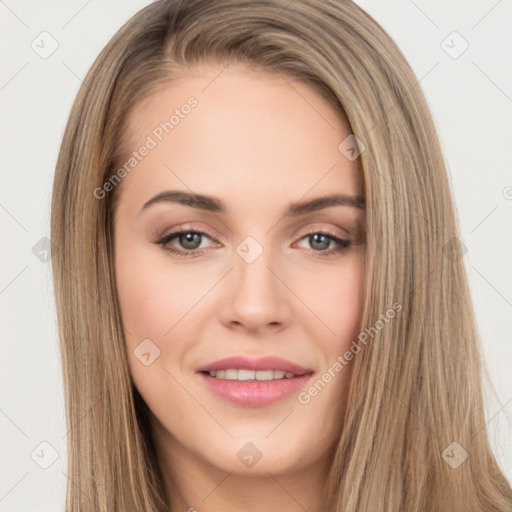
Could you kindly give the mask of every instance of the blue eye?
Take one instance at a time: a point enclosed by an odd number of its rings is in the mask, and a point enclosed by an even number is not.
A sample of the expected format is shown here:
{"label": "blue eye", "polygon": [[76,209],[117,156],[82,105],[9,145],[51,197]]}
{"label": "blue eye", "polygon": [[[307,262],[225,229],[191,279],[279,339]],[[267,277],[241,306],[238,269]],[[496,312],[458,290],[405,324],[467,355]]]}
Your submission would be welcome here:
{"label": "blue eye", "polygon": [[[194,230],[180,229],[165,235],[155,242],[160,245],[162,245],[164,249],[170,252],[181,256],[196,257],[202,255],[204,251],[204,248],[198,251],[202,237],[212,238],[206,232],[199,230]],[[179,243],[183,245],[183,243],[186,250],[182,250],[172,246],[170,243],[174,238],[178,238]],[[196,244],[199,240],[199,245]]]}
{"label": "blue eye", "polygon": [[[167,251],[178,256],[191,257],[197,257],[202,255],[208,248],[200,248],[201,242],[203,237],[214,239],[206,232],[201,230],[179,229],[161,237],[155,243],[162,246]],[[301,238],[300,240],[308,239],[308,241],[314,248],[310,250],[317,255],[322,257],[326,257],[341,253],[349,248],[353,244],[349,241],[338,237],[331,233],[317,230],[312,230]],[[176,238],[182,249],[178,248],[170,242]],[[336,243],[336,247],[326,250],[322,250],[322,246],[327,249],[332,242]]]}
{"label": "blue eye", "polygon": [[[347,240],[338,237],[332,234],[327,232],[317,231],[312,231],[302,238],[301,240],[307,238],[309,242],[313,248],[314,252],[319,252],[322,256],[334,254],[342,252],[350,246],[351,242]],[[321,248],[326,245],[329,246],[333,242],[338,246],[328,250],[322,250]]]}

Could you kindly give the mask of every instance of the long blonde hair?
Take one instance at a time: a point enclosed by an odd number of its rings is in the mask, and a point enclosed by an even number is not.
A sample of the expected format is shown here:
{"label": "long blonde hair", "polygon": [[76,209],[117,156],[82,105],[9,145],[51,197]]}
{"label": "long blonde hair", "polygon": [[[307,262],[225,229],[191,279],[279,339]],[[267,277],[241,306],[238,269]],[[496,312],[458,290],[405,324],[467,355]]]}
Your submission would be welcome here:
{"label": "long blonde hair", "polygon": [[[68,464],[67,511],[166,511],[170,509],[148,424],[148,408],[131,382],[115,285],[112,222],[115,193],[100,200],[93,192],[112,176],[127,113],[140,100],[179,76],[180,71],[202,62],[239,62],[306,82],[348,120],[353,133],[363,144],[361,181],[366,202],[366,290],[362,326],[370,326],[391,303],[399,302],[404,309],[354,360],[346,414],[324,494],[323,510],[342,512],[512,511],[512,491],[492,452],[485,427],[482,386],[485,374],[463,259],[457,245],[458,229],[445,164],[431,114],[414,74],[400,50],[379,24],[350,0],[158,0],[138,12],[115,35],[99,55],[81,86],[67,123],[56,169],[52,200],[51,237],[56,250],[52,259],[61,348],[68,430]],[[441,453],[455,441],[470,455],[457,469],[444,461]]]}

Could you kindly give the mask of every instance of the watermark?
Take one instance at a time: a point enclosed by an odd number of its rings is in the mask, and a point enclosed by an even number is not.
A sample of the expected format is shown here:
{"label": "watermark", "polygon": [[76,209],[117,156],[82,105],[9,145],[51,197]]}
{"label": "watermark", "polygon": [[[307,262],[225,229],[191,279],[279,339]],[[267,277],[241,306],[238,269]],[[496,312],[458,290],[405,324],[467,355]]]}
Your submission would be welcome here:
{"label": "watermark", "polygon": [[364,152],[366,148],[365,144],[353,134],[350,134],[339,144],[338,149],[348,160],[353,161],[357,159],[360,155],[360,154]]}
{"label": "watermark", "polygon": [[454,441],[441,453],[441,456],[446,463],[453,469],[457,469],[468,457],[468,452],[458,443]]}
{"label": "watermark", "polygon": [[469,47],[469,43],[460,33],[456,31],[452,31],[440,44],[441,48],[454,60],[459,58]]}
{"label": "watermark", "polygon": [[[345,368],[348,364],[362,349],[356,340],[352,340],[350,348],[343,355],[339,355],[334,363],[306,390],[300,392],[297,396],[298,401],[303,405],[309,404],[312,398],[318,395],[335,376]],[[357,336],[357,340],[364,346],[369,342],[368,336],[372,338],[376,335],[397,315],[395,314],[402,310],[402,305],[397,302],[383,314],[379,318],[372,327],[366,328]]]}
{"label": "watermark", "polygon": [[59,455],[57,450],[47,441],[43,441],[35,448],[33,450],[30,455],[34,462],[38,464],[42,469],[48,469],[57,459]]}
{"label": "watermark", "polygon": [[180,108],[176,108],[168,120],[162,122],[152,130],[151,134],[147,136],[145,142],[135,151],[131,155],[125,163],[100,187],[95,188],[93,192],[95,198],[100,200],[105,198],[108,192],[110,192],[154,149],[155,149],[165,136],[172,132],[189,113],[198,105],[197,99],[191,96]]}
{"label": "watermark", "polygon": [[133,351],[136,358],[146,366],[149,366],[160,356],[161,352],[158,346],[150,339],[146,337]]}
{"label": "watermark", "polygon": [[251,468],[261,459],[263,455],[261,451],[251,442],[247,442],[237,453],[238,458],[247,468]]}
{"label": "watermark", "polygon": [[254,237],[248,236],[237,246],[236,250],[237,254],[249,264],[253,263],[263,252],[263,248]]}
{"label": "watermark", "polygon": [[444,255],[451,261],[455,262],[461,259],[467,252],[467,247],[463,244],[461,240],[456,237],[454,237],[449,240],[447,244],[444,245],[442,250]]}
{"label": "watermark", "polygon": [[55,246],[48,237],[45,236],[39,240],[32,248],[32,252],[38,259],[44,263],[49,262],[52,256],[55,252]]}
{"label": "watermark", "polygon": [[45,60],[49,58],[59,48],[59,44],[57,40],[47,31],[42,31],[31,43],[31,48],[40,58]]}

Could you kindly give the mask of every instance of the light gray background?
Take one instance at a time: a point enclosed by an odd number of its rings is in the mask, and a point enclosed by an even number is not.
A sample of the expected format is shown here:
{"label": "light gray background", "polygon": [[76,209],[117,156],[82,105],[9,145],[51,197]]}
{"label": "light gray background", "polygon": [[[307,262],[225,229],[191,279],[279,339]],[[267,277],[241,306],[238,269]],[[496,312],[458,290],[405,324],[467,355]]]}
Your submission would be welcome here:
{"label": "light gray background", "polygon": [[[121,24],[149,1],[79,0],[47,2],[0,0],[1,45],[0,104],[1,155],[0,222],[2,230],[0,290],[2,332],[0,362],[0,511],[63,511],[66,479],[66,439],[59,354],[50,266],[35,255],[32,249],[44,236],[49,237],[49,208],[54,168],[64,127],[77,90],[93,60]],[[511,330],[512,306],[512,174],[511,170],[512,50],[509,22],[512,17],[512,1],[479,0],[470,2],[411,0],[358,0],[360,4],[393,36],[413,67],[432,109],[448,164],[460,223],[462,241],[467,248],[464,258],[468,271],[488,366],[500,401],[487,400],[487,413],[493,447],[508,477],[512,480],[512,380],[510,370],[512,358]],[[49,36],[39,36],[45,30],[58,42],[58,49],[44,60],[31,48],[32,44],[50,48]],[[454,30],[470,45],[467,50],[454,59],[464,43]],[[52,463],[52,454],[58,458],[46,469],[39,466]]]}

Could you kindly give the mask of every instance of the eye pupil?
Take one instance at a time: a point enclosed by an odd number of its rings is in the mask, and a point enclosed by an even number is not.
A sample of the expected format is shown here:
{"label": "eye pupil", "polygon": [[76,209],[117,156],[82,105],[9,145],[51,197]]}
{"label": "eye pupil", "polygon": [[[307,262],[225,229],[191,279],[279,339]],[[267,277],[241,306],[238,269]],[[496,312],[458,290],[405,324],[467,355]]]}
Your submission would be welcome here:
{"label": "eye pupil", "polygon": [[[325,249],[329,247],[330,240],[327,236],[323,234],[317,233],[318,234],[311,235],[310,238],[312,241],[311,243],[313,248],[320,249]],[[320,243],[320,247],[314,245],[318,242]],[[318,240],[322,238],[325,240],[323,242]]]}
{"label": "eye pupil", "polygon": [[[180,235],[179,239],[180,243],[184,247],[188,249],[196,249],[200,244],[200,239],[201,235],[198,233],[188,233]],[[194,237],[196,237],[195,241]]]}

